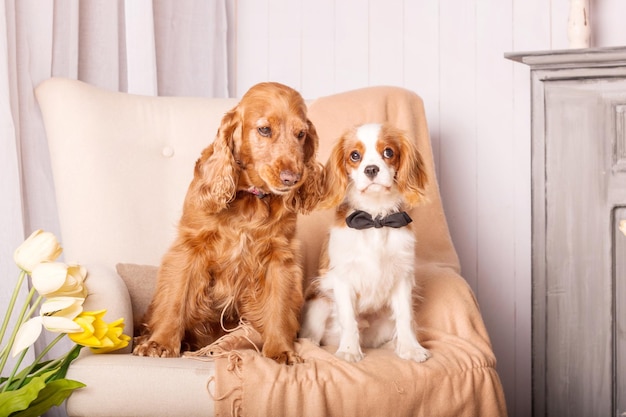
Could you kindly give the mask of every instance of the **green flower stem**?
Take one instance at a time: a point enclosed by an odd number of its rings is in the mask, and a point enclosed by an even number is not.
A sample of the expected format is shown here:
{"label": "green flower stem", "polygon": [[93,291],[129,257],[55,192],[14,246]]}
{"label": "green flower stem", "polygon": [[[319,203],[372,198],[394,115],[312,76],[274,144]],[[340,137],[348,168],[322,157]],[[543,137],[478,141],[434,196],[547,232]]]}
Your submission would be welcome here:
{"label": "green flower stem", "polygon": [[[32,372],[35,367],[44,357],[58,341],[59,341],[67,334],[61,333],[52,341],[48,345],[37,357],[32,363],[22,377],[18,382],[16,389],[19,389],[26,378]],[[63,356],[63,358],[68,355],[67,354]],[[50,368],[50,366],[46,366],[46,368]],[[13,374],[14,374],[17,369],[14,370]],[[57,362],[56,360],[52,362]],[[16,367],[17,368],[17,364]]]}
{"label": "green flower stem", "polygon": [[[11,335],[8,341],[7,346],[12,347],[18,331],[21,324],[24,320],[27,308],[35,292],[34,286],[30,291],[28,296],[19,314],[18,319]],[[9,348],[0,359],[0,376],[8,359],[8,357],[10,352]]]}
{"label": "green flower stem", "polygon": [[9,346],[7,345],[5,346],[4,346],[0,352],[0,357],[5,356],[3,355],[8,354],[9,348]]}
{"label": "green flower stem", "polygon": [[38,297],[32,305],[31,307],[22,320],[22,324],[28,320],[32,315],[35,310],[39,305],[43,299],[43,298],[40,294]]}
{"label": "green flower stem", "polygon": [[39,376],[47,371],[58,367],[63,366],[64,362],[78,351],[79,353],[83,346],[76,343],[73,348],[64,355],[59,358],[49,362],[45,365],[40,368],[35,372],[30,375],[33,377]]}
{"label": "green flower stem", "polygon": [[26,276],[26,271],[21,270],[19,275],[18,280],[9,303],[5,317],[3,321],[2,326],[0,329],[0,343],[2,343],[8,325],[19,291],[20,287],[21,287]]}
{"label": "green flower stem", "polygon": [[[33,297],[36,291],[36,290],[33,286],[29,292],[29,293],[20,312],[18,324],[24,323],[29,316],[26,315],[27,309],[28,308]],[[16,333],[19,326],[17,326],[13,333]]]}
{"label": "green flower stem", "polygon": [[39,376],[47,371],[51,369],[53,369],[60,365],[69,354],[69,352],[64,355],[54,360],[50,361],[45,365],[41,367],[35,372],[33,372],[30,376],[34,377]]}
{"label": "green flower stem", "polygon": [[15,375],[20,366],[22,361],[28,350],[28,347],[21,352],[21,353],[11,373],[2,389],[2,392],[5,392],[12,383]]}
{"label": "green flower stem", "polygon": [[[19,332],[19,327],[29,319],[32,315],[34,311],[40,303],[43,298],[41,294],[32,305],[26,314],[23,314],[24,308],[22,311],[22,315],[21,322],[16,323],[16,328]],[[3,349],[2,354],[6,354],[7,359],[9,354],[9,353],[17,333],[15,330],[13,334],[9,344]],[[25,306],[27,306],[34,292],[34,287],[28,297],[26,301]],[[6,362],[6,358],[0,365],[0,373],[3,368]]]}

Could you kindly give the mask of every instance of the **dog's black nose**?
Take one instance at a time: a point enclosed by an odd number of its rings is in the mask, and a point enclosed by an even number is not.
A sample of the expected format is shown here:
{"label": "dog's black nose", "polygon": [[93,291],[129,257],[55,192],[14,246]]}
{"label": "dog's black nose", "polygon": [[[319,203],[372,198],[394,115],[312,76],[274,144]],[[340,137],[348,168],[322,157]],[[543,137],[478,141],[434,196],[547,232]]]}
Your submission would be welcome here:
{"label": "dog's black nose", "polygon": [[284,170],[280,172],[280,178],[283,184],[287,186],[292,186],[298,182],[300,180],[301,176],[300,174],[297,174],[289,170]]}
{"label": "dog's black nose", "polygon": [[365,167],[364,172],[368,178],[373,179],[378,174],[379,170],[380,170],[378,166],[374,165],[369,165]]}

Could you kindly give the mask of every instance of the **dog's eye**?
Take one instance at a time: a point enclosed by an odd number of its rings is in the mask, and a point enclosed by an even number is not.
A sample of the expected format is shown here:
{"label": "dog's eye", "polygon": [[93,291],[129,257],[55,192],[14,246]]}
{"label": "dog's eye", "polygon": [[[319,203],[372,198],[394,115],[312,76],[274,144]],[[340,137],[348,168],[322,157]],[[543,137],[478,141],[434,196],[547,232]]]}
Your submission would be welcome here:
{"label": "dog's eye", "polygon": [[272,132],[270,127],[264,126],[265,127],[260,127],[257,129],[260,135],[264,136],[265,137],[270,137]]}
{"label": "dog's eye", "polygon": [[304,130],[300,131],[297,135],[297,139],[302,139],[306,136],[306,132]]}
{"label": "dog's eye", "polygon": [[385,148],[383,152],[383,157],[389,159],[393,157],[394,155],[394,151],[390,148]]}
{"label": "dog's eye", "polygon": [[353,162],[359,162],[361,159],[361,154],[357,151],[353,151],[350,155],[350,160]]}

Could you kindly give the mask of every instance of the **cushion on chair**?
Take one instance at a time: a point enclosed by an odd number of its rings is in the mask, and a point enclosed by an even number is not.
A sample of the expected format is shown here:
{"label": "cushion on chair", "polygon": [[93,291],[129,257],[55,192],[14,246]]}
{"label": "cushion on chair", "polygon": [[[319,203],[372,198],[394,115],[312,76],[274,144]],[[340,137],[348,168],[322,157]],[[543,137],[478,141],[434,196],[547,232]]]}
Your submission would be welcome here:
{"label": "cushion on chair", "polygon": [[117,263],[116,268],[117,272],[127,286],[132,306],[133,324],[135,328],[138,328],[142,318],[145,313],[152,298],[156,285],[156,278],[158,267],[154,266],[141,265],[125,263]]}
{"label": "cushion on chair", "polygon": [[[71,366],[68,375],[88,385],[71,396],[66,406],[71,416],[230,415],[234,411],[247,416],[403,415],[426,416],[506,416],[506,407],[489,339],[472,291],[459,273],[459,262],[449,234],[439,194],[422,100],[416,94],[401,88],[373,87],[320,98],[310,103],[310,116],[320,136],[319,160],[325,161],[333,143],[344,130],[358,123],[387,121],[406,131],[415,139],[425,161],[429,179],[425,203],[411,211],[417,238],[416,278],[424,299],[415,309],[420,341],[434,356],[423,364],[400,360],[388,349],[367,350],[365,359],[357,364],[342,363],[333,356],[334,347],[319,348],[304,340],[296,343],[306,362],[292,367],[277,364],[249,348],[209,361],[186,358],[164,359],[136,357],[129,354],[81,355]],[[196,159],[213,138],[222,116],[237,100],[147,97],[105,91],[76,81],[52,78],[38,87],[36,92],[42,111],[49,143],[66,258],[94,267],[89,280],[110,280],[113,284],[99,285],[94,307],[105,308],[116,299],[115,313],[124,315],[129,324],[137,321],[150,299],[158,263],[172,239]],[[305,273],[308,278],[315,276],[321,243],[332,219],[332,210],[299,217],[297,234],[302,243]],[[122,280],[107,277],[116,265]]]}

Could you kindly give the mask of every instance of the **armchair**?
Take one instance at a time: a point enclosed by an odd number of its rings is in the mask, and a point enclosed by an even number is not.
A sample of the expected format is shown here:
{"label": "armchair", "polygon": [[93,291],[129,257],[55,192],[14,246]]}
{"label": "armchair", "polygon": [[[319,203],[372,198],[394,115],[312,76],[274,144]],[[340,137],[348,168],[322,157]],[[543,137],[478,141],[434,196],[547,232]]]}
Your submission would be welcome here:
{"label": "armchair", "polygon": [[[72,364],[67,376],[87,384],[66,401],[69,416],[184,416],[241,415],[275,416],[370,415],[461,416],[506,416],[506,406],[489,339],[472,292],[459,273],[459,262],[449,235],[436,180],[430,143],[421,98],[402,88],[372,87],[325,97],[309,102],[310,116],[320,136],[320,161],[326,160],[333,142],[347,128],[357,123],[387,121],[411,133],[425,159],[430,180],[426,193],[429,202],[411,211],[418,240],[416,274],[424,300],[415,308],[420,340],[434,356],[423,364],[404,362],[387,349],[366,350],[366,358],[356,365],[335,360],[332,347],[320,348],[303,339],[297,343],[306,363],[290,367],[273,363],[252,349],[207,361],[188,358],[164,359],[132,356],[128,347],[124,352],[96,355],[85,351]],[[174,236],[185,192],[192,177],[194,162],[214,136],[223,114],[235,105],[238,100],[139,96],[106,91],[75,80],[52,78],[36,88],[36,96],[42,112],[50,150],[65,257],[88,267],[89,309],[108,308],[107,319],[125,317],[129,334],[147,307],[153,292],[157,266]],[[333,213],[321,211],[299,218],[298,235],[302,243],[305,277],[315,276],[321,243]]]}

